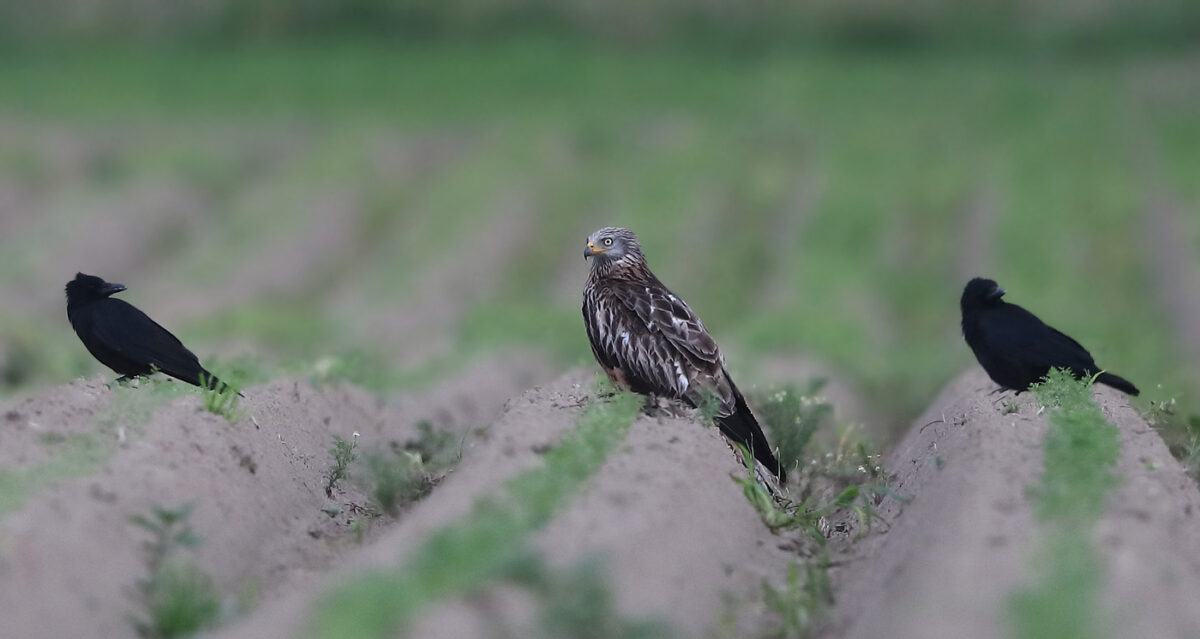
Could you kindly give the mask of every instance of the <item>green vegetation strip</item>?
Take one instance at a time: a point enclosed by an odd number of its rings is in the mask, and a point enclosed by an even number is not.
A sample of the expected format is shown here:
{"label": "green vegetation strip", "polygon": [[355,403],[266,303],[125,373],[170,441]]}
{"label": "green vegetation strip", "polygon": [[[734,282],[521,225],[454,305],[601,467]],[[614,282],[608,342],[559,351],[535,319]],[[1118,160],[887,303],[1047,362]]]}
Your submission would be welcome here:
{"label": "green vegetation strip", "polygon": [[1105,636],[1106,621],[1098,600],[1103,574],[1103,562],[1091,545],[1090,532],[1102,513],[1107,495],[1118,481],[1112,470],[1120,451],[1119,429],[1107,422],[1093,399],[1090,380],[1076,381],[1067,373],[1057,370],[1034,390],[1043,406],[1058,407],[1051,413],[1044,454],[1045,474],[1035,490],[1037,514],[1046,540],[1038,558],[1039,575],[1037,583],[1013,595],[1009,602],[1013,625],[1013,635],[1019,639],[1092,639]]}
{"label": "green vegetation strip", "polygon": [[555,511],[602,465],[608,453],[623,439],[642,404],[637,395],[620,394],[590,403],[574,429],[565,434],[561,443],[544,455],[544,465],[508,480],[498,497],[480,499],[465,520],[437,531],[414,552],[408,565],[374,573],[334,589],[319,605],[309,635],[317,639],[348,637],[392,637],[402,630],[420,610],[443,598],[470,591],[503,574],[512,563],[520,560],[525,539],[549,521]]}

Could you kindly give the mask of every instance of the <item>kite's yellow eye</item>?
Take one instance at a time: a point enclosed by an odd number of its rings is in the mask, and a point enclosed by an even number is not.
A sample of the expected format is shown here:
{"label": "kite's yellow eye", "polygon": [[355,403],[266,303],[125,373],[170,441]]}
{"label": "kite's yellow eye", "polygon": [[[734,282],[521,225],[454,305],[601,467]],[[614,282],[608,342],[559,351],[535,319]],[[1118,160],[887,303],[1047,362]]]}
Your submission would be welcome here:
{"label": "kite's yellow eye", "polygon": [[611,246],[613,242],[612,238],[604,238],[603,243],[605,247]]}

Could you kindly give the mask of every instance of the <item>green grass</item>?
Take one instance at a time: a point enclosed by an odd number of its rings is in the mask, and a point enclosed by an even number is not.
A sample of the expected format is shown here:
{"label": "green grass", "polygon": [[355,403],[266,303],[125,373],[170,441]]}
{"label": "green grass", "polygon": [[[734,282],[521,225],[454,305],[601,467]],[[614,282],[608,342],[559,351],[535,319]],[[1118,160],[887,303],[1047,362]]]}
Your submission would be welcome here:
{"label": "green grass", "polygon": [[1050,423],[1045,442],[1044,457],[1045,474],[1032,490],[1043,541],[1036,564],[1034,583],[1012,595],[1009,601],[1013,636],[1022,639],[1093,639],[1107,636],[1108,622],[1099,598],[1104,575],[1103,561],[1092,544],[1092,530],[1103,510],[1106,497],[1118,480],[1112,470],[1121,451],[1118,429],[1107,421],[1093,399],[1090,380],[1076,381],[1066,371],[1054,370],[1045,383],[1037,385],[1034,389],[1040,403],[1050,408]]}
{"label": "green grass", "polygon": [[547,522],[553,514],[603,462],[607,454],[623,438],[641,406],[640,397],[622,393],[607,400],[593,400],[584,411],[574,428],[565,434],[560,444],[544,453],[544,465],[506,481],[499,496],[477,502],[466,519],[436,531],[415,550],[405,565],[380,570],[353,580],[328,592],[313,614],[308,635],[317,638],[354,636],[361,637],[390,637],[401,631],[417,612],[444,598],[465,593],[502,576],[507,566],[518,557],[528,536]]}

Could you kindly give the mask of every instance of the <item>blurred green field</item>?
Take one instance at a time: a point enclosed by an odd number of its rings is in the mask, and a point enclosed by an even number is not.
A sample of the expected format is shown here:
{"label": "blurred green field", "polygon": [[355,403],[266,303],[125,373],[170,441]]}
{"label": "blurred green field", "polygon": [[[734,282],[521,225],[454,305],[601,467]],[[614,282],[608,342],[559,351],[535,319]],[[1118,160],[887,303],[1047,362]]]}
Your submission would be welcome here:
{"label": "blurred green field", "polygon": [[1152,201],[1168,197],[1180,210],[1189,270],[1200,266],[1200,51],[1182,50],[1091,56],[1017,51],[796,49],[754,54],[720,53],[681,46],[632,49],[539,36],[492,41],[391,44],[359,41],[18,53],[0,59],[0,290],[7,305],[0,317],[0,378],[8,395],[98,371],[67,325],[60,288],[78,269],[129,285],[127,298],[176,331],[204,359],[221,352],[252,379],[325,370],[376,387],[427,383],[482,352],[513,345],[541,349],[563,365],[591,362],[578,308],[587,266],[581,258],[584,236],[601,225],[627,225],[639,233],[656,274],[692,304],[725,349],[735,376],[770,354],[818,357],[854,382],[893,426],[913,418],[949,378],[975,362],[959,335],[958,294],[970,275],[991,275],[1020,303],[1087,345],[1100,363],[1139,383],[1151,400],[1178,396],[1183,416],[1197,411],[1197,355],[1178,345],[1180,318],[1169,317],[1143,226]]}

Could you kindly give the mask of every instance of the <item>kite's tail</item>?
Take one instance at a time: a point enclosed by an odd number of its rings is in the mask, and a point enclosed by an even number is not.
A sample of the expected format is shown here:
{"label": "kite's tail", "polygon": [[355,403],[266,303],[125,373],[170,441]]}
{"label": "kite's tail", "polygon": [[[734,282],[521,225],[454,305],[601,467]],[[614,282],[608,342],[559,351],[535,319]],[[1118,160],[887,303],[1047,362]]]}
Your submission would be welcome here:
{"label": "kite's tail", "polygon": [[746,447],[753,456],[780,485],[786,484],[786,472],[772,453],[768,442],[761,428],[736,387],[732,390],[736,400],[734,412],[728,416],[718,417],[716,421],[722,433],[732,441]]}

